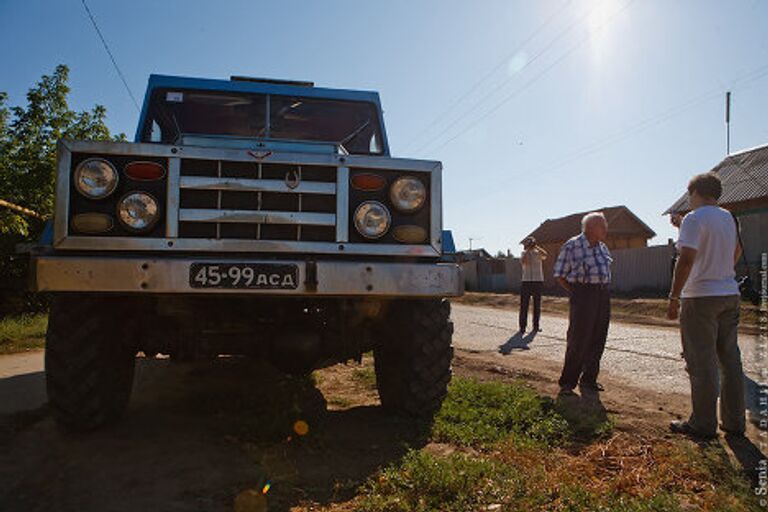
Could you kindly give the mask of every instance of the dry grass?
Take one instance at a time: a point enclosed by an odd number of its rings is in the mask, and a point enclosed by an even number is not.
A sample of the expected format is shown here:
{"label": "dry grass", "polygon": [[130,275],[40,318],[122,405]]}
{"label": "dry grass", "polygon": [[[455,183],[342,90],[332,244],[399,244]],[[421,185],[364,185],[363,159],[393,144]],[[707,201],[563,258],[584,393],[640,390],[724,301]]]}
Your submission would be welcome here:
{"label": "dry grass", "polygon": [[531,512],[573,512],[579,510],[599,510],[605,512],[669,512],[693,510],[708,512],[746,512],[757,509],[757,501],[744,478],[738,474],[719,445],[699,447],[686,441],[651,438],[620,433],[605,441],[587,445],[581,448],[545,450],[540,447],[535,448],[513,441],[498,446],[491,452],[480,452],[467,448],[431,445],[420,451],[413,451],[397,464],[388,467],[369,480],[357,498],[331,511],[352,510],[358,512],[402,512],[486,510],[525,510]]}
{"label": "dry grass", "polygon": [[[733,467],[721,445],[713,444],[698,446],[686,441],[653,438],[618,432],[608,440],[588,445],[577,451],[556,450],[546,454],[539,453],[533,454],[513,442],[506,445],[493,456],[520,469],[542,477],[529,480],[531,486],[538,487],[538,491],[529,488],[529,492],[550,493],[559,488],[577,487],[588,495],[601,497],[621,496],[642,501],[666,494],[673,498],[681,508],[692,507],[696,510],[711,511],[749,511],[756,504],[747,480]],[[553,510],[559,509],[555,501]]]}

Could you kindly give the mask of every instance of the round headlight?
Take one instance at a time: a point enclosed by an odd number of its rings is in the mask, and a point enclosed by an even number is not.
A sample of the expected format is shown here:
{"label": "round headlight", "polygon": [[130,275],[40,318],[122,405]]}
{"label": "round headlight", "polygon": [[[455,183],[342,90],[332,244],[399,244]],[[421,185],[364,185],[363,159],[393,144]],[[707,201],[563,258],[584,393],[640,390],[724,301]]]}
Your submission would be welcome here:
{"label": "round headlight", "polygon": [[385,206],[376,201],[367,201],[358,206],[354,215],[354,223],[357,230],[362,236],[371,239],[379,238],[385,234],[390,227],[391,219],[390,213]]}
{"label": "round headlight", "polygon": [[119,202],[117,208],[118,219],[123,226],[133,231],[147,231],[152,228],[159,218],[159,209],[157,201],[149,194],[142,192],[131,192],[124,196]]}
{"label": "round headlight", "polygon": [[426,199],[426,188],[421,180],[413,177],[405,176],[397,179],[390,188],[390,199],[397,210],[404,212],[413,212],[422,207]]}
{"label": "round headlight", "polygon": [[74,180],[76,189],[84,196],[91,199],[101,199],[107,197],[115,191],[119,180],[119,176],[115,167],[109,161],[99,158],[90,158],[80,163],[77,167],[74,174]]}

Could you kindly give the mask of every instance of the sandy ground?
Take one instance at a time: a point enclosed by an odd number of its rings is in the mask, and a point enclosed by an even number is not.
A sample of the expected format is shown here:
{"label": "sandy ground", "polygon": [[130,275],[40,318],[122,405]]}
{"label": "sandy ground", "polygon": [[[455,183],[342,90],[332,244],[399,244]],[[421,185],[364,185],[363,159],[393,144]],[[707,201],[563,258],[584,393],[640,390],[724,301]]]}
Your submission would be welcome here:
{"label": "sandy ground", "polygon": [[[423,429],[411,422],[386,416],[380,408],[375,390],[358,374],[371,371],[370,359],[359,365],[340,365],[317,372],[316,383],[279,376],[265,366],[240,359],[222,358],[213,363],[175,364],[167,360],[138,360],[132,401],[124,419],[111,428],[86,435],[68,435],[57,430],[45,407],[42,352],[0,357],[0,511],[231,511],[234,497],[243,490],[260,488],[270,480],[270,511],[311,510],[346,502],[355,495],[358,486],[383,466],[400,459],[409,446],[419,447],[427,443]],[[607,389],[599,398],[607,411],[615,417],[618,430],[644,435],[665,436],[667,422],[688,413],[688,401],[682,365],[676,355],[674,330],[645,329],[617,324],[612,329],[602,379]],[[455,306],[453,315],[456,326],[455,374],[495,380],[523,379],[544,394],[555,395],[563,350],[564,320],[546,317],[543,332],[525,343],[527,350],[514,340],[514,316],[504,311]],[[752,444],[732,450],[744,467],[753,467],[760,455]],[[307,420],[311,433],[302,439],[290,431],[294,419]],[[511,349],[506,356],[498,351],[499,344]],[[749,433],[757,445],[755,429]]]}

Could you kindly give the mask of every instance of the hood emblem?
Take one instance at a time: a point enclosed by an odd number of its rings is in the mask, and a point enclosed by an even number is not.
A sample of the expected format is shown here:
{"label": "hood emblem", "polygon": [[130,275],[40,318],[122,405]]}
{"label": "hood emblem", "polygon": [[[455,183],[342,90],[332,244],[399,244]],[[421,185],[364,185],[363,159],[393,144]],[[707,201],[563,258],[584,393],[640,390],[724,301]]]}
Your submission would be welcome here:
{"label": "hood emblem", "polygon": [[262,160],[272,155],[272,151],[256,151],[248,150],[247,154],[257,160]]}
{"label": "hood emblem", "polygon": [[285,183],[288,188],[292,190],[299,186],[301,180],[299,175],[296,170],[291,170],[286,173],[285,179]]}

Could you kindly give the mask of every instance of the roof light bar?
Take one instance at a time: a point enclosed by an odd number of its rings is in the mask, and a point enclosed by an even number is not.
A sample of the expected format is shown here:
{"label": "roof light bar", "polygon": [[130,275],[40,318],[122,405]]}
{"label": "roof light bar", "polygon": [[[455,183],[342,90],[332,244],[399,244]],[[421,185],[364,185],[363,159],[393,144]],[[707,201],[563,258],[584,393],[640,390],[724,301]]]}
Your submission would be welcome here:
{"label": "roof light bar", "polygon": [[314,82],[308,81],[288,80],[265,78],[256,77],[238,76],[230,76],[230,81],[251,82],[272,84],[281,85],[289,85],[305,87],[314,87]]}

